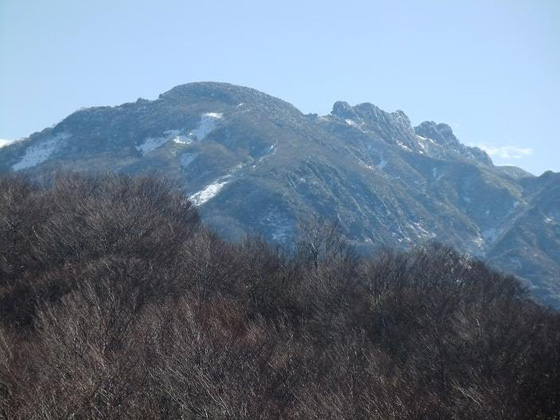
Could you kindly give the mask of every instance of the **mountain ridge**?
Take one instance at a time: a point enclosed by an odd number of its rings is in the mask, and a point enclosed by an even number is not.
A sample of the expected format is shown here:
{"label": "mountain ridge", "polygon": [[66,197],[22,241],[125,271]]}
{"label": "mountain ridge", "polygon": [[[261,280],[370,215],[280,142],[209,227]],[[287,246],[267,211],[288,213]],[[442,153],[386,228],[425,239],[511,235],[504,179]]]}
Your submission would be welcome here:
{"label": "mountain ridge", "polygon": [[312,213],[329,220],[338,220],[343,230],[358,248],[364,250],[389,245],[407,248],[433,239],[487,259],[494,267],[517,274],[547,303],[558,306],[560,302],[560,216],[553,210],[560,201],[560,174],[547,173],[537,177],[517,169],[495,167],[485,151],[461,144],[448,124],[425,121],[414,128],[403,111],[385,112],[369,102],[353,106],[338,100],[329,115],[304,114],[288,102],[250,88],[215,82],[199,82],[174,87],[152,101],[142,99],[114,107],[96,107],[77,111],[53,127],[31,135],[26,139],[0,149],[0,171],[54,172],[60,170],[113,171],[133,173],[149,170],[178,180],[200,210],[202,217],[226,237],[235,240],[247,233],[257,233],[272,241],[289,246],[299,220]]}

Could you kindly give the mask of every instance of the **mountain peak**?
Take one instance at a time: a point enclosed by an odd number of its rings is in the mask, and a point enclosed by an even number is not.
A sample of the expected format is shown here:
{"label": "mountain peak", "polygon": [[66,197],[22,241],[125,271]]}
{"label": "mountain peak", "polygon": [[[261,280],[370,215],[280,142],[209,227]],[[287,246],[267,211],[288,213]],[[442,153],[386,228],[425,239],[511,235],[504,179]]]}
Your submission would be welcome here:
{"label": "mountain peak", "polygon": [[466,146],[460,142],[453,132],[452,128],[448,124],[442,123],[436,123],[432,121],[424,121],[414,129],[417,135],[432,140],[446,149],[475,160],[486,165],[493,165],[491,158],[482,150],[476,147],[470,147]]}
{"label": "mountain peak", "polygon": [[424,137],[429,138],[435,141],[439,144],[446,146],[453,145],[455,146],[460,144],[459,140],[455,136],[452,129],[448,124],[442,123],[437,124],[432,121],[425,121],[418,125],[415,129],[416,133]]}
{"label": "mountain peak", "polygon": [[389,143],[402,145],[411,150],[416,149],[416,145],[415,134],[413,130],[409,119],[403,111],[399,110],[392,113],[387,112],[370,103],[362,103],[352,107],[347,102],[341,101],[337,101],[334,105],[331,114],[334,117],[342,120],[351,125],[358,126],[363,130],[369,131],[379,136]]}
{"label": "mountain peak", "polygon": [[246,106],[255,105],[270,113],[290,114],[299,116],[303,115],[296,107],[285,101],[252,88],[219,82],[194,82],[186,84],[179,85],[160,95],[159,100],[172,103],[213,102],[220,102],[225,105],[230,106]]}
{"label": "mountain peak", "polygon": [[[452,128],[448,124],[425,121],[413,129],[409,118],[401,109],[389,113],[370,103],[363,103],[353,106],[344,101],[336,101],[330,115],[364,131],[368,131],[380,137],[389,143],[398,145],[406,150],[417,153],[438,158],[443,158],[451,156],[457,156],[477,161],[486,165],[492,165],[492,161],[486,153],[480,149],[463,145],[454,134]],[[432,140],[429,144],[423,141],[425,139]]]}
{"label": "mountain peak", "polygon": [[333,108],[330,115],[344,119],[349,119],[354,120],[358,118],[352,107],[347,102],[343,101],[338,101],[334,103]]}
{"label": "mountain peak", "polygon": [[176,86],[169,90],[159,96],[159,99],[166,100],[183,100],[202,99],[200,98],[221,100],[227,102],[233,102],[236,96],[251,94],[260,94],[260,92],[250,88],[233,85],[228,83],[214,82],[195,82]]}

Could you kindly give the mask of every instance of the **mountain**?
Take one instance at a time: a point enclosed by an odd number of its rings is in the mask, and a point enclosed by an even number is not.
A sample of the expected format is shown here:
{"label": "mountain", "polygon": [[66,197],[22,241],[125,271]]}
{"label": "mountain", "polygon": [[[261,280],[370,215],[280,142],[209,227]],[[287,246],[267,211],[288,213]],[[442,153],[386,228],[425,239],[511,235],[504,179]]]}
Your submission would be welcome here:
{"label": "mountain", "polygon": [[369,103],[353,106],[341,101],[335,103],[329,116],[305,115],[289,103],[249,88],[220,83],[193,83],[173,88],[153,101],[142,99],[115,107],[96,107],[77,111],[54,126],[0,149],[0,172],[51,172],[62,170],[137,172],[150,171],[177,179],[199,209],[204,220],[225,237],[235,240],[247,233],[259,233],[271,241],[290,246],[296,233],[298,220],[307,220],[310,214],[337,221],[356,247],[365,251],[386,245],[406,248],[428,241],[438,241],[485,259],[494,267],[518,275],[544,303],[560,308],[560,174],[548,172],[538,178],[518,168],[495,166],[483,150],[461,144],[449,126],[428,121],[414,127],[403,111],[388,113]]}

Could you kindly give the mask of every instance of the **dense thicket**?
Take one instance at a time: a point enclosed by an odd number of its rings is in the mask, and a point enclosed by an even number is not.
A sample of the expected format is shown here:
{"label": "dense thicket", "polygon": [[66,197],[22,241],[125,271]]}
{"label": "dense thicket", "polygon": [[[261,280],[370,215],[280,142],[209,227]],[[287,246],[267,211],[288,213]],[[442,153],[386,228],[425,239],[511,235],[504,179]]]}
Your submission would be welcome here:
{"label": "dense thicket", "polygon": [[44,186],[22,177],[0,178],[0,417],[13,419],[98,418],[275,419],[556,419],[560,418],[560,317],[533,303],[519,283],[445,247],[433,246],[409,252],[384,251],[371,258],[357,258],[333,225],[304,226],[294,253],[288,256],[256,237],[239,244],[225,243],[200,224],[196,209],[167,181],[146,177],[63,175]]}

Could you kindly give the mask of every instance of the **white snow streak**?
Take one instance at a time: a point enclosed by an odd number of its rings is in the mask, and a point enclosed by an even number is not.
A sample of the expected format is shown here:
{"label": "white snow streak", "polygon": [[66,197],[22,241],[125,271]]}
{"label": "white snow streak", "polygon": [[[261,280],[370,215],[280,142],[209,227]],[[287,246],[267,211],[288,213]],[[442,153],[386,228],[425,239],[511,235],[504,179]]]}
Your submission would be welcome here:
{"label": "white snow streak", "polygon": [[162,137],[158,137],[154,138],[150,137],[145,140],[143,144],[135,147],[141,152],[145,155],[162,146],[171,140],[175,143],[180,144],[190,144],[193,140],[188,136],[180,134],[180,130],[167,130]]}
{"label": "white snow streak", "polygon": [[406,145],[401,141],[397,141],[397,143],[401,148],[410,152],[412,152],[412,150]]}
{"label": "white snow streak", "polygon": [[14,171],[18,171],[24,169],[33,167],[47,160],[50,156],[60,145],[61,141],[69,137],[67,133],[62,133],[49,139],[28,147],[22,159],[17,163],[12,166]]}
{"label": "white snow streak", "polygon": [[173,142],[177,144],[181,144],[186,145],[192,143],[192,139],[190,137],[182,135],[176,135],[172,140]]}
{"label": "white snow streak", "polygon": [[200,206],[204,204],[216,196],[219,192],[229,181],[227,179],[222,181],[217,181],[207,186],[202,190],[190,196],[190,200],[192,201],[195,206]]}
{"label": "white snow streak", "polygon": [[216,128],[216,122],[224,116],[220,113],[210,112],[202,115],[198,127],[189,132],[187,135],[181,134],[181,130],[171,130],[165,131],[163,136],[159,137],[149,137],[140,145],[135,148],[144,154],[145,155],[162,146],[172,140],[175,144],[187,145],[193,142],[194,140],[201,141]]}
{"label": "white snow streak", "polygon": [[162,146],[171,139],[168,135],[167,137],[152,138],[152,137],[147,138],[141,145],[137,146],[135,148],[141,152],[145,155]]}
{"label": "white snow streak", "polygon": [[201,141],[216,128],[217,120],[222,119],[223,115],[219,113],[210,112],[202,115],[199,125],[196,129],[191,132],[195,137],[199,141]]}
{"label": "white snow streak", "polygon": [[483,237],[478,234],[476,238],[473,241],[476,246],[481,249],[484,247],[485,243],[485,241]]}

